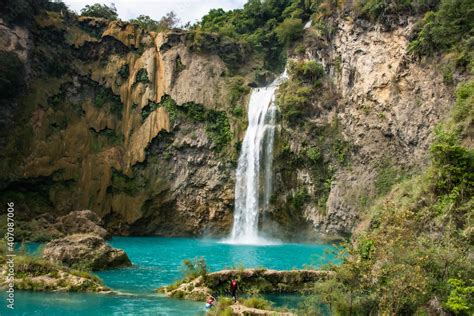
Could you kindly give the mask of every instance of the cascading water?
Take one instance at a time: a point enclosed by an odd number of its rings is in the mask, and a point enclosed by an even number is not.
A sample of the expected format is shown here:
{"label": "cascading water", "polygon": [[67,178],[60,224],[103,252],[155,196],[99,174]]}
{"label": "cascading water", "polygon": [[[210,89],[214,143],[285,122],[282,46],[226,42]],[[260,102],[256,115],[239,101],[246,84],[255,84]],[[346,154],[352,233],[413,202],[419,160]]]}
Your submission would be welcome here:
{"label": "cascading water", "polygon": [[277,109],[275,103],[275,92],[278,86],[286,77],[286,71],[269,85],[265,87],[252,89],[248,107],[248,125],[242,146],[236,173],[235,200],[234,220],[232,232],[230,238],[230,243],[249,244],[260,244],[266,242],[258,233],[258,227],[259,213],[268,209],[272,187],[272,170],[273,148]]}

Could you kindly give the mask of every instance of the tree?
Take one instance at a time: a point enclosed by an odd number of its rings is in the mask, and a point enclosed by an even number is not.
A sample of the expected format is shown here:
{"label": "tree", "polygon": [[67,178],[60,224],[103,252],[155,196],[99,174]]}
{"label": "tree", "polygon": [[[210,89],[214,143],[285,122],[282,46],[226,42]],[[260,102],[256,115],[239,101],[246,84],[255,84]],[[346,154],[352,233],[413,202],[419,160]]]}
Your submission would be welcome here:
{"label": "tree", "polygon": [[117,10],[114,4],[112,2],[109,6],[97,3],[92,5],[87,5],[82,9],[81,10],[81,15],[84,16],[96,17],[103,18],[111,20],[117,20],[118,17]]}
{"label": "tree", "polygon": [[180,21],[175,12],[173,11],[169,11],[171,12],[166,13],[166,15],[161,18],[159,22],[159,26],[161,31],[164,30],[168,30],[177,27]]}
{"label": "tree", "polygon": [[158,21],[154,20],[150,17],[146,15],[141,15],[134,19],[131,19],[130,22],[135,24],[146,30],[151,31],[157,31],[158,27],[159,29],[159,25]]}
{"label": "tree", "polygon": [[176,14],[173,11],[169,12],[158,21],[157,21],[146,15],[140,15],[135,19],[131,19],[130,22],[138,25],[142,28],[149,31],[160,32],[164,31],[169,30],[176,27],[180,21]]}
{"label": "tree", "polygon": [[276,27],[275,31],[279,41],[283,44],[289,44],[294,40],[301,36],[301,32],[303,29],[303,23],[301,19],[297,18],[286,18],[281,24]]}

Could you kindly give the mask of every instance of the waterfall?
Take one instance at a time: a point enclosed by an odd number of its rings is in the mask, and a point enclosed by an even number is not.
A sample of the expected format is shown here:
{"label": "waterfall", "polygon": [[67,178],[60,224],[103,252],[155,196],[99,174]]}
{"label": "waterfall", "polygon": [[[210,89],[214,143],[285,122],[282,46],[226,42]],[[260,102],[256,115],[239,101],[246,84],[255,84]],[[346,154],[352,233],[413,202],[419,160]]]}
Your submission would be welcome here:
{"label": "waterfall", "polygon": [[255,244],[263,243],[264,239],[258,234],[259,213],[268,210],[272,188],[272,171],[273,149],[277,109],[275,103],[275,92],[278,86],[286,77],[286,71],[269,85],[265,87],[252,89],[248,106],[248,127],[241,148],[236,175],[234,220],[230,243]]}

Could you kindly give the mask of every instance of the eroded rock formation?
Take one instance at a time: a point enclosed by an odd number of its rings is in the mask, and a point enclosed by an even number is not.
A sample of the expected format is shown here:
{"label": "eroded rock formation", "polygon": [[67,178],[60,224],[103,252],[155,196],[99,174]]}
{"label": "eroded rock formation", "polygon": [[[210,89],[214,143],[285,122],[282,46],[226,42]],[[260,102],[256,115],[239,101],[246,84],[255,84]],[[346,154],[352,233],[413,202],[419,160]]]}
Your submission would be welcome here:
{"label": "eroded rock formation", "polygon": [[[112,233],[126,235],[223,235],[229,232],[232,222],[236,160],[245,125],[245,96],[238,97],[242,107],[236,110],[229,85],[242,79],[242,85],[257,84],[247,77],[233,78],[223,60],[214,52],[199,52],[192,49],[185,32],[149,33],[130,23],[85,17],[63,16],[58,12],[42,11],[32,22],[34,27],[0,24],[0,50],[20,60],[25,82],[24,93],[1,100],[0,198],[2,202],[14,198],[17,204],[19,220],[36,220],[39,227],[46,225],[45,216],[63,216],[77,209],[92,209]],[[376,24],[341,16],[333,21],[334,31],[330,39],[315,28],[306,29],[302,42],[305,52],[289,53],[292,59],[317,61],[324,66],[325,74],[322,86],[298,124],[289,124],[282,119],[275,150],[275,181],[271,212],[262,215],[262,229],[281,238],[299,236],[348,236],[369,204],[402,177],[415,171],[425,164],[434,127],[447,112],[452,101],[452,88],[444,84],[442,76],[432,64],[413,59],[407,48],[413,24],[411,20],[387,30]],[[260,81],[268,81],[273,75],[267,72]],[[63,233],[59,230],[52,235],[59,237]]]}
{"label": "eroded rock formation", "polygon": [[85,267],[95,271],[113,268],[132,266],[130,260],[125,252],[120,249],[113,248],[102,238],[96,235],[90,234],[75,234],[59,239],[53,240],[47,243],[43,251],[43,258],[55,263],[59,263],[65,266],[72,267]]}
{"label": "eroded rock formation", "polygon": [[204,300],[211,295],[220,294],[225,295],[229,290],[231,279],[237,279],[238,281],[240,294],[262,293],[296,293],[313,286],[316,281],[325,279],[332,272],[328,271],[308,270],[287,270],[281,271],[266,269],[246,269],[242,270],[224,270],[207,274],[204,276],[200,276],[195,279],[171,286],[158,289],[158,291],[164,293],[168,296],[193,300]]}

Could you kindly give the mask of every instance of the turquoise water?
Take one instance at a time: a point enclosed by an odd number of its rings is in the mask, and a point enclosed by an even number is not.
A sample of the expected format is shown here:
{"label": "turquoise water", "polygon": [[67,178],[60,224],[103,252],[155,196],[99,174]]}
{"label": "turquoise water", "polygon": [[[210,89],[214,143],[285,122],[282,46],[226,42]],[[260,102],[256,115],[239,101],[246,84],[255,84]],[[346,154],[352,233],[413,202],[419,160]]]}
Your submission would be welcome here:
{"label": "turquoise water", "polygon": [[[280,270],[300,268],[310,265],[317,267],[327,263],[334,257],[326,252],[332,249],[331,245],[317,244],[286,244],[262,246],[245,246],[225,244],[215,240],[208,240],[184,238],[142,237],[114,237],[111,242],[112,246],[126,250],[134,267],[106,271],[97,273],[107,286],[120,293],[107,295],[76,293],[42,293],[16,292],[15,312],[5,309],[5,293],[1,293],[2,303],[0,309],[0,315],[102,315],[205,315],[203,303],[171,299],[159,296],[153,292],[158,287],[172,283],[181,277],[180,267],[182,260],[197,257],[204,257],[211,271],[240,266],[249,267],[263,267]],[[285,305],[285,298],[276,299],[279,305]],[[35,248],[34,244],[30,249]]]}

